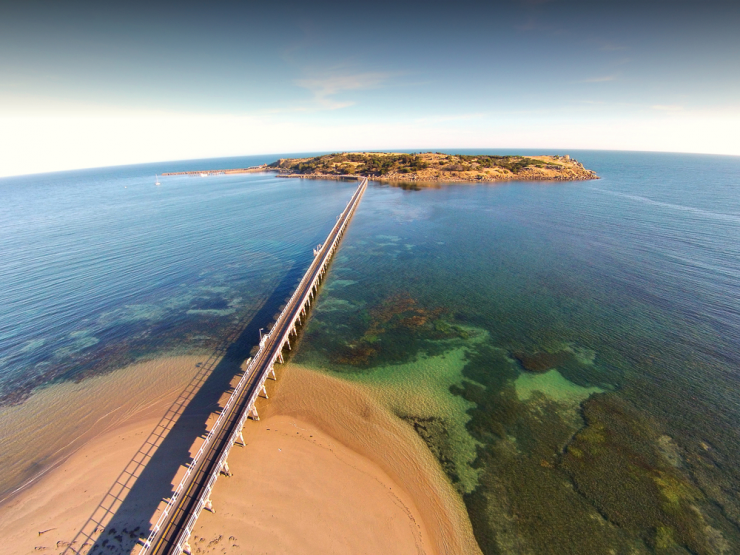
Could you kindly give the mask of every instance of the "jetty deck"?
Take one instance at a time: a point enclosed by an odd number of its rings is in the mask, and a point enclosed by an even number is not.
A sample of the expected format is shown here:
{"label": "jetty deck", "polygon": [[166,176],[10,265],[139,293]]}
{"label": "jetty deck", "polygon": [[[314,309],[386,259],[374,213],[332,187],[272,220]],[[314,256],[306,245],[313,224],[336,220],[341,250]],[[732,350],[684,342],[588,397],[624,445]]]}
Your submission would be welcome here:
{"label": "jetty deck", "polygon": [[267,395],[264,385],[269,376],[275,379],[274,364],[283,361],[283,350],[290,347],[290,337],[297,334],[297,326],[304,322],[321,280],[327,271],[328,265],[367,187],[367,178],[364,177],[323,244],[314,250],[314,259],[269,333],[262,337],[258,351],[248,364],[239,382],[181,481],[141,549],[138,555],[190,553],[188,540],[197,519],[203,508],[212,509],[210,493],[220,473],[230,474],[227,461],[230,450],[237,441],[243,442],[242,428],[248,418],[259,419],[254,403],[260,394]]}

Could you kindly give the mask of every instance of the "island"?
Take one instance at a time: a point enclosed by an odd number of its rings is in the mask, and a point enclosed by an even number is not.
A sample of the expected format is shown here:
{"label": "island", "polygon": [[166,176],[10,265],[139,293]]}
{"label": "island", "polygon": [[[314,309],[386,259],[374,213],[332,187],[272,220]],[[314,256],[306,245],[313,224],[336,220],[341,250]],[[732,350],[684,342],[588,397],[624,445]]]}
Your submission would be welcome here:
{"label": "island", "polygon": [[380,181],[411,182],[488,182],[513,180],[532,181],[574,181],[599,179],[595,172],[586,168],[579,162],[567,155],[548,155],[534,156],[473,154],[446,154],[438,152],[410,153],[372,152],[348,152],[331,154],[307,158],[281,159],[258,168],[263,171],[276,171],[280,176],[331,179],[368,177]]}

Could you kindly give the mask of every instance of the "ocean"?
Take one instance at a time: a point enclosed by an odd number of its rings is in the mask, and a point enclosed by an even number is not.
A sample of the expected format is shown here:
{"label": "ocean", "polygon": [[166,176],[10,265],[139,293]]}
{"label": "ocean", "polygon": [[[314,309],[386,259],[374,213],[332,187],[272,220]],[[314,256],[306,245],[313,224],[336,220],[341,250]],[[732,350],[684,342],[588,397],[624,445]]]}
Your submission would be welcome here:
{"label": "ocean", "polygon": [[[740,551],[740,237],[740,158],[702,155],[582,151],[568,153],[601,176],[601,180],[567,183],[518,183],[420,186],[371,183],[336,256],[293,361],[364,385],[424,439],[464,502],[483,553],[730,553]],[[155,172],[253,165],[278,158],[273,156],[98,169],[0,179],[0,418],[44,390],[51,399],[61,385],[119,371],[135,362],[169,355],[213,352],[233,326],[241,325],[268,302],[278,306],[311,261],[311,248],[322,241],[352,192],[354,183],[276,178],[271,174],[163,178],[154,186]],[[40,448],[37,462],[21,458],[0,420],[0,468],[5,471],[0,491],[7,494],[53,463],[53,457]]]}

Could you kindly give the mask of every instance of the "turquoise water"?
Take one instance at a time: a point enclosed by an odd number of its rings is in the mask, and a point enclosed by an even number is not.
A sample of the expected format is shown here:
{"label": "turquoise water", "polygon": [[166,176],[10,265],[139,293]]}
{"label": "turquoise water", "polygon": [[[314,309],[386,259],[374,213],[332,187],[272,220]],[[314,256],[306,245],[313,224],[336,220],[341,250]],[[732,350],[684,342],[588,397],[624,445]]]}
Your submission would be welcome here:
{"label": "turquoise water", "polygon": [[[131,391],[123,392],[97,387],[111,395],[111,404],[67,411],[81,420],[57,426],[49,419],[64,418],[65,388],[54,388],[62,382],[90,383],[85,378],[113,372],[137,362],[169,355],[199,355],[224,354],[224,341],[237,331],[237,341],[228,346],[235,364],[218,364],[201,391],[208,403],[215,403],[259,336],[258,328],[267,326],[312,260],[312,248],[324,239],[355,188],[353,183],[277,179],[271,174],[194,177],[160,177],[161,186],[155,186],[154,172],[162,172],[162,164],[69,172],[0,180],[0,487],[0,499],[45,471],[92,433],[129,410],[116,405],[145,394],[140,404],[149,403],[154,392],[143,382],[130,382]],[[269,159],[254,158],[166,163],[169,171],[253,165]],[[18,432],[17,418],[24,418],[24,429],[38,429],[46,439],[29,452]],[[40,387],[54,410],[24,403]],[[196,372],[184,370],[179,373],[181,391]],[[200,409],[203,419],[214,407],[209,404]],[[260,324],[250,321],[259,314]]]}
{"label": "turquoise water", "polygon": [[365,197],[322,292],[296,360],[364,384],[424,438],[463,497],[483,553],[728,553],[740,551],[740,472],[740,390],[740,158],[657,154],[582,152],[575,157],[602,176],[602,180],[567,184],[514,183],[492,186],[454,185],[433,188],[374,186]]}
{"label": "turquoise water", "polygon": [[[466,505],[483,553],[732,553],[740,551],[740,388],[740,158],[640,153],[570,152],[603,179],[589,182],[393,187],[375,183],[368,190],[335,259],[294,360],[362,384],[419,432]],[[354,184],[280,179],[265,175],[163,178],[161,187],[154,187],[155,165],[0,179],[0,397],[4,404],[21,403],[38,388],[115,370],[135,361],[169,353],[209,353],[229,329],[272,298],[275,311],[310,261],[312,247],[323,239],[351,194]],[[252,165],[274,157],[169,164],[168,171]]]}
{"label": "turquoise water", "polygon": [[[57,379],[74,379],[163,351],[206,351],[220,340],[224,328],[266,297],[290,268],[308,266],[312,246],[321,241],[351,194],[352,184],[275,179],[271,174],[200,177],[162,177],[160,187],[154,186],[156,166],[139,166],[3,179],[0,185],[0,402],[18,402],[34,388]],[[193,162],[167,165],[172,171],[204,166]],[[208,160],[206,166],[233,165],[235,160]],[[248,159],[235,162],[246,164],[263,161]]]}

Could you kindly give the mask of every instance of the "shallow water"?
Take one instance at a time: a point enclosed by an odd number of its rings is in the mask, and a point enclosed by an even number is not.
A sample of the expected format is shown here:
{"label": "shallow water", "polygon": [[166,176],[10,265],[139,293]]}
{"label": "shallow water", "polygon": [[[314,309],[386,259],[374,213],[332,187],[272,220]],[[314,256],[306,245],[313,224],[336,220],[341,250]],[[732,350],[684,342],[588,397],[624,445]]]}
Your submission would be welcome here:
{"label": "shallow water", "polygon": [[577,158],[604,178],[598,181],[558,184],[455,185],[417,190],[377,185],[369,190],[348,233],[317,304],[295,361],[370,385],[379,400],[416,427],[464,497],[483,553],[574,553],[613,552],[728,553],[740,550],[740,474],[735,470],[740,459],[740,391],[740,158],[584,151]]}
{"label": "shallow water", "polygon": [[[67,391],[53,385],[101,374],[164,355],[193,354],[211,355],[223,346],[223,341],[261,308],[276,312],[312,259],[311,249],[325,237],[355,188],[353,183],[276,179],[272,173],[206,177],[160,177],[161,186],[155,186],[154,174],[161,171],[161,165],[147,165],[0,179],[0,407],[24,402],[38,387],[52,390],[44,397],[51,400]],[[62,446],[90,433],[81,422],[55,438],[55,445],[38,445],[33,461],[26,451],[17,452],[8,421],[0,424],[0,497],[54,462],[52,454],[65,451]],[[166,163],[169,171],[254,165],[269,160],[255,158]],[[43,406],[38,406],[38,414],[22,413],[40,428],[48,424]],[[146,396],[150,383],[142,383],[125,394]],[[122,392],[109,390],[112,406],[119,402]],[[92,408],[84,421],[93,422],[99,417]],[[180,388],[185,387],[190,374],[182,373]]]}
{"label": "shallow water", "polygon": [[[483,553],[731,553],[740,551],[740,454],[738,369],[740,365],[740,158],[634,153],[571,152],[604,179],[589,182],[443,186],[430,189],[373,184],[367,192],[334,261],[294,360],[362,385],[426,441],[467,508]],[[325,236],[352,192],[353,184],[281,179],[263,175],[164,178],[160,187],[153,186],[155,165],[0,179],[0,394],[5,405],[22,402],[39,386],[54,400],[55,384],[111,371],[165,353],[212,353],[225,336],[272,298],[276,311],[310,261],[310,249]],[[275,158],[169,164],[167,170],[251,165]],[[36,472],[46,464],[41,452],[27,472]],[[4,464],[19,463],[6,451]]]}

